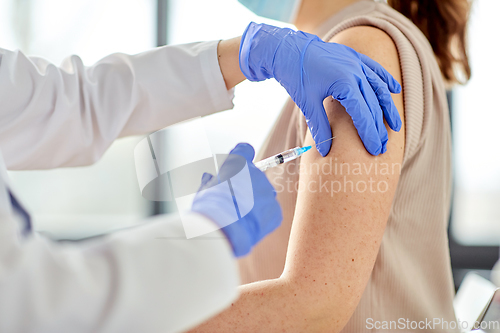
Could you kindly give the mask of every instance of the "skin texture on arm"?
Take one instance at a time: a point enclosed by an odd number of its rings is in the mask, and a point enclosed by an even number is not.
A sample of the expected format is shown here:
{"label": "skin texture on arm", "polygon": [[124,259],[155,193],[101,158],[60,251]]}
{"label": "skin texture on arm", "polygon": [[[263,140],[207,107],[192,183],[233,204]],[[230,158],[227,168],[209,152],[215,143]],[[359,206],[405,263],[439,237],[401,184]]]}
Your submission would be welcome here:
{"label": "skin texture on arm", "polygon": [[[324,159],[315,149],[302,157],[299,191],[284,272],[280,278],[246,285],[240,288],[240,297],[230,308],[193,331],[204,332],[338,332],[344,327],[358,304],[371,273],[377,256],[398,181],[404,152],[404,120],[403,95],[393,95],[393,100],[400,113],[403,124],[401,131],[397,133],[389,130],[388,152],[379,156],[372,156],[365,149],[349,116],[338,102],[330,98],[324,101],[334,136],[330,153]],[[382,31],[372,27],[354,27],[341,32],[331,41],[347,45],[379,62],[401,83],[401,76],[397,51],[392,39]],[[315,144],[308,133],[305,145]],[[332,172],[322,172],[328,169],[328,163],[332,168]],[[327,191],[320,186],[327,183]]]}

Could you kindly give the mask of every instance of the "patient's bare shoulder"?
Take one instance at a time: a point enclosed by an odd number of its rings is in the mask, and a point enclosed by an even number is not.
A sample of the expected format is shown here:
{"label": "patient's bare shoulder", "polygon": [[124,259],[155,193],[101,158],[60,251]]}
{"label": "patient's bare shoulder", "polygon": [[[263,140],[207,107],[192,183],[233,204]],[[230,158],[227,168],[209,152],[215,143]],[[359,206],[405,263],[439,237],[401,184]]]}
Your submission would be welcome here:
{"label": "patient's bare shoulder", "polygon": [[[376,61],[381,65],[399,82],[403,85],[399,55],[395,44],[391,37],[384,31],[375,27],[369,26],[358,26],[344,30],[333,37],[330,42],[342,44],[350,47],[358,52],[366,55]],[[403,150],[405,138],[404,92],[392,95],[393,100],[399,112],[403,125],[399,133],[394,132],[387,127],[389,136],[388,149],[397,146],[397,150]],[[325,103],[325,107],[332,126],[332,131],[339,130],[343,127],[342,123],[350,123],[351,130],[354,130],[350,117],[341,106],[336,102],[330,101]],[[403,158],[401,155],[395,159]]]}
{"label": "patient's bare shoulder", "polygon": [[385,68],[399,81],[401,77],[399,58],[396,46],[391,37],[385,32],[378,28],[370,26],[358,26],[356,27],[349,28],[334,36],[330,41],[331,42],[342,44],[350,47],[361,53],[365,54],[378,62]]}

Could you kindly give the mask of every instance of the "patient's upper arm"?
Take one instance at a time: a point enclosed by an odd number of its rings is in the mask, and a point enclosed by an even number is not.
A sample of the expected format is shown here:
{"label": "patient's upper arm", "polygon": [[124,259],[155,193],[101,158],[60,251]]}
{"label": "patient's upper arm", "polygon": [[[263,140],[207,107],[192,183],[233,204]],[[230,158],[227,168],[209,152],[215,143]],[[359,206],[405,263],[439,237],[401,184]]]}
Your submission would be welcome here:
{"label": "patient's upper arm", "polygon": [[[324,102],[334,137],[330,154],[324,158],[315,150],[302,156],[299,191],[288,251],[284,275],[306,298],[316,312],[319,326],[324,325],[338,331],[345,325],[359,302],[374,265],[390,211],[401,168],[404,150],[404,124],[403,95],[393,95],[393,99],[402,119],[403,125],[400,132],[393,132],[386,125],[389,135],[386,153],[375,157],[366,151],[349,116],[338,102],[329,98]],[[371,27],[353,27],[337,35],[332,41],[347,45],[379,62],[401,83],[401,77],[398,54],[392,39],[384,31]],[[305,145],[313,145],[314,141],[308,132]],[[320,320],[323,314],[330,319]]]}

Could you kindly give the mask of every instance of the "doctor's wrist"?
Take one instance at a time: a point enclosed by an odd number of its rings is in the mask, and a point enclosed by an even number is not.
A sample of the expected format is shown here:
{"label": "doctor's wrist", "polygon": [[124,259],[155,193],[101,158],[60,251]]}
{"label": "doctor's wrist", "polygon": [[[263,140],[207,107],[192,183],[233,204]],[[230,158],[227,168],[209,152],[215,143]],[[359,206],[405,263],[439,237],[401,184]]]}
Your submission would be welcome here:
{"label": "doctor's wrist", "polygon": [[245,76],[243,74],[240,69],[239,58],[239,53],[241,37],[237,37],[232,39],[226,40],[221,40],[218,45],[217,51],[217,55],[221,72],[227,89],[229,90],[233,88],[238,84],[245,80]]}

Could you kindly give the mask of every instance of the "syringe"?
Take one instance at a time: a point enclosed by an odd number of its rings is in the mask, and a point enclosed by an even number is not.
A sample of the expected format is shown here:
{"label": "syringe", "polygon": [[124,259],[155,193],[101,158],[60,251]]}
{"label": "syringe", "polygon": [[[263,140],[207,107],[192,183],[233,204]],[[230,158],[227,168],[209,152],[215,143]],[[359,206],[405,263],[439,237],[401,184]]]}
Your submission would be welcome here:
{"label": "syringe", "polygon": [[[278,154],[257,162],[254,165],[262,171],[263,171],[288,162],[296,159],[306,152],[310,150],[313,146],[307,146],[305,147],[297,147],[290,149]],[[331,140],[336,137],[331,138],[316,144],[316,146],[325,142]]]}
{"label": "syringe", "polygon": [[298,147],[288,150],[255,163],[255,166],[262,171],[264,171],[268,169],[285,163],[296,159],[306,152],[312,148],[312,146],[308,146],[306,147]]}

